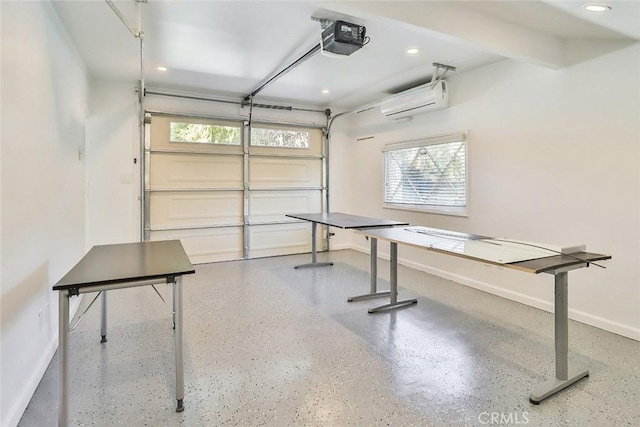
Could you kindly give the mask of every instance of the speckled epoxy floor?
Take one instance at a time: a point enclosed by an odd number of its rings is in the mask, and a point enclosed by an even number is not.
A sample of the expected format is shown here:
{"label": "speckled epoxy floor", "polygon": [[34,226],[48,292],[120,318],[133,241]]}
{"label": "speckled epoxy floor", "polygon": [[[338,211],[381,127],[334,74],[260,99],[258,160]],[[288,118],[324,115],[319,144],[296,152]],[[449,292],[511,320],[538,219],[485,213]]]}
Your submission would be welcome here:
{"label": "speckled epoxy floor", "polygon": [[[173,340],[170,306],[164,304],[149,286],[110,292],[108,344],[99,344],[100,305],[94,306],[77,329],[70,334],[70,420],[76,426],[201,426],[246,425],[297,426],[435,425],[640,426],[640,375],[638,342],[575,322],[570,322],[570,364],[589,367],[592,376],[535,407],[527,401],[530,390],[554,374],[553,315],[401,266],[399,270],[400,297],[417,297],[419,304],[393,312],[369,315],[366,308],[384,303],[385,299],[346,303],[346,297],[369,291],[368,255],[345,249],[318,256],[335,262],[334,267],[294,270],[292,266],[309,261],[309,255],[301,255],[202,265],[196,267],[196,275],[185,277],[185,412],[175,413]],[[23,427],[53,425],[57,423],[57,355],[48,369],[19,425]],[[380,288],[388,287],[388,263],[380,261]],[[166,284],[158,288],[170,305],[172,292]]]}

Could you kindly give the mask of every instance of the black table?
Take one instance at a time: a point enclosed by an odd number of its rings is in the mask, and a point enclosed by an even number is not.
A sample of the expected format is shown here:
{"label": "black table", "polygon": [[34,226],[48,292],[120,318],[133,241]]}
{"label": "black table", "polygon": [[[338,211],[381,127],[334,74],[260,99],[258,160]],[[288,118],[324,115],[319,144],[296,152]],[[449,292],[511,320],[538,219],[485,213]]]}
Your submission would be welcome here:
{"label": "black table", "polygon": [[176,411],[181,412],[184,408],[183,404],[184,392],[182,287],[181,279],[183,275],[196,273],[179,240],[172,240],[95,246],[52,288],[59,292],[59,426],[66,426],[68,422],[68,365],[69,297],[87,293],[102,292],[101,342],[106,342],[106,291],[125,288],[166,283],[173,283],[173,297],[175,337],[176,373],[176,392],[177,406]]}
{"label": "black table", "polygon": [[[334,212],[334,213],[291,214],[285,216],[310,222],[312,225],[312,262],[310,263],[295,266],[296,269],[303,268],[325,266],[331,266],[334,262],[327,262],[321,263],[317,262],[317,249],[316,244],[317,224],[321,224],[342,229],[353,229],[358,230],[383,228],[408,225],[408,223],[399,221],[374,218],[341,213]],[[389,291],[378,292],[376,279],[377,273],[377,238],[370,239],[371,255],[371,275],[370,293],[347,298],[349,302],[373,298],[381,296],[389,295]]]}
{"label": "black table", "polygon": [[288,214],[285,216],[297,219],[311,222],[312,226],[312,262],[310,263],[296,266],[295,268],[302,268],[334,265],[332,262],[320,263],[317,262],[317,249],[316,244],[317,228],[317,224],[321,224],[342,229],[363,229],[388,227],[408,225],[408,223],[404,222],[366,217],[341,213],[313,213],[309,214]]}

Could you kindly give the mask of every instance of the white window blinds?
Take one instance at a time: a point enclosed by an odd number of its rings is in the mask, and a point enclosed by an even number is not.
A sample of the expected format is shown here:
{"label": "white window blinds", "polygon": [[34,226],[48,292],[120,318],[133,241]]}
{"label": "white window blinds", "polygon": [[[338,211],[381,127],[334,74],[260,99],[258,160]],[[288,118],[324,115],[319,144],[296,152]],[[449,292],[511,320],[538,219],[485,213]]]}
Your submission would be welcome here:
{"label": "white window blinds", "polygon": [[466,207],[467,199],[466,134],[456,134],[405,143],[389,145],[384,148],[384,174],[385,178],[384,201],[386,205],[404,205],[418,207],[453,207],[462,208]]}

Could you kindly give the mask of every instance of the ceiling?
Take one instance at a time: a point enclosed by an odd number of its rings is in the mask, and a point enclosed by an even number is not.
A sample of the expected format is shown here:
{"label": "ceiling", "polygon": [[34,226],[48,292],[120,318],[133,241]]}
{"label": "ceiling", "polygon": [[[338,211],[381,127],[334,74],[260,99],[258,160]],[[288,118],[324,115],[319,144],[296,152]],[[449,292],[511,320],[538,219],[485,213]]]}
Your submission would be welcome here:
{"label": "ceiling", "polygon": [[[144,74],[146,86],[165,90],[232,97],[240,100],[255,90],[264,81],[293,62],[320,42],[321,24],[311,17],[345,20],[365,26],[371,42],[351,55],[338,58],[316,54],[270,84],[255,97],[255,101],[301,106],[354,108],[427,81],[433,73],[433,61],[457,67],[453,73],[461,73],[507,58],[525,61],[554,69],[561,69],[640,41],[640,1],[608,0],[613,9],[604,14],[589,14],[583,10],[584,1],[356,1],[195,1],[185,0],[136,2],[125,0],[113,2],[131,29],[143,32]],[[132,34],[105,1],[54,1],[53,5],[94,79],[133,83],[141,78],[140,40]],[[405,51],[410,47],[419,48],[419,54],[409,56]],[[169,70],[162,73],[155,68],[160,64]]]}

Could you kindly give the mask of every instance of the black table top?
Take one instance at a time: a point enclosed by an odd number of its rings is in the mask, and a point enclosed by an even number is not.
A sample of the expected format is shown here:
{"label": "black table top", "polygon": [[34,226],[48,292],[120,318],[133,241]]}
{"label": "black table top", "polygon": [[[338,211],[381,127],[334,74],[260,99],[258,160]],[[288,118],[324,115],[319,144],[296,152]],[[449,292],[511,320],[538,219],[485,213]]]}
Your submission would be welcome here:
{"label": "black table top", "polygon": [[347,214],[334,212],[334,213],[293,214],[288,214],[285,216],[289,217],[344,229],[355,229],[381,227],[387,227],[408,225],[410,223],[391,220],[373,218]]}
{"label": "black table top", "polygon": [[188,258],[180,241],[176,240],[170,240],[93,246],[89,251],[70,271],[53,286],[53,291],[97,285],[110,284],[155,279],[171,276],[177,276],[195,273],[195,269]]}

